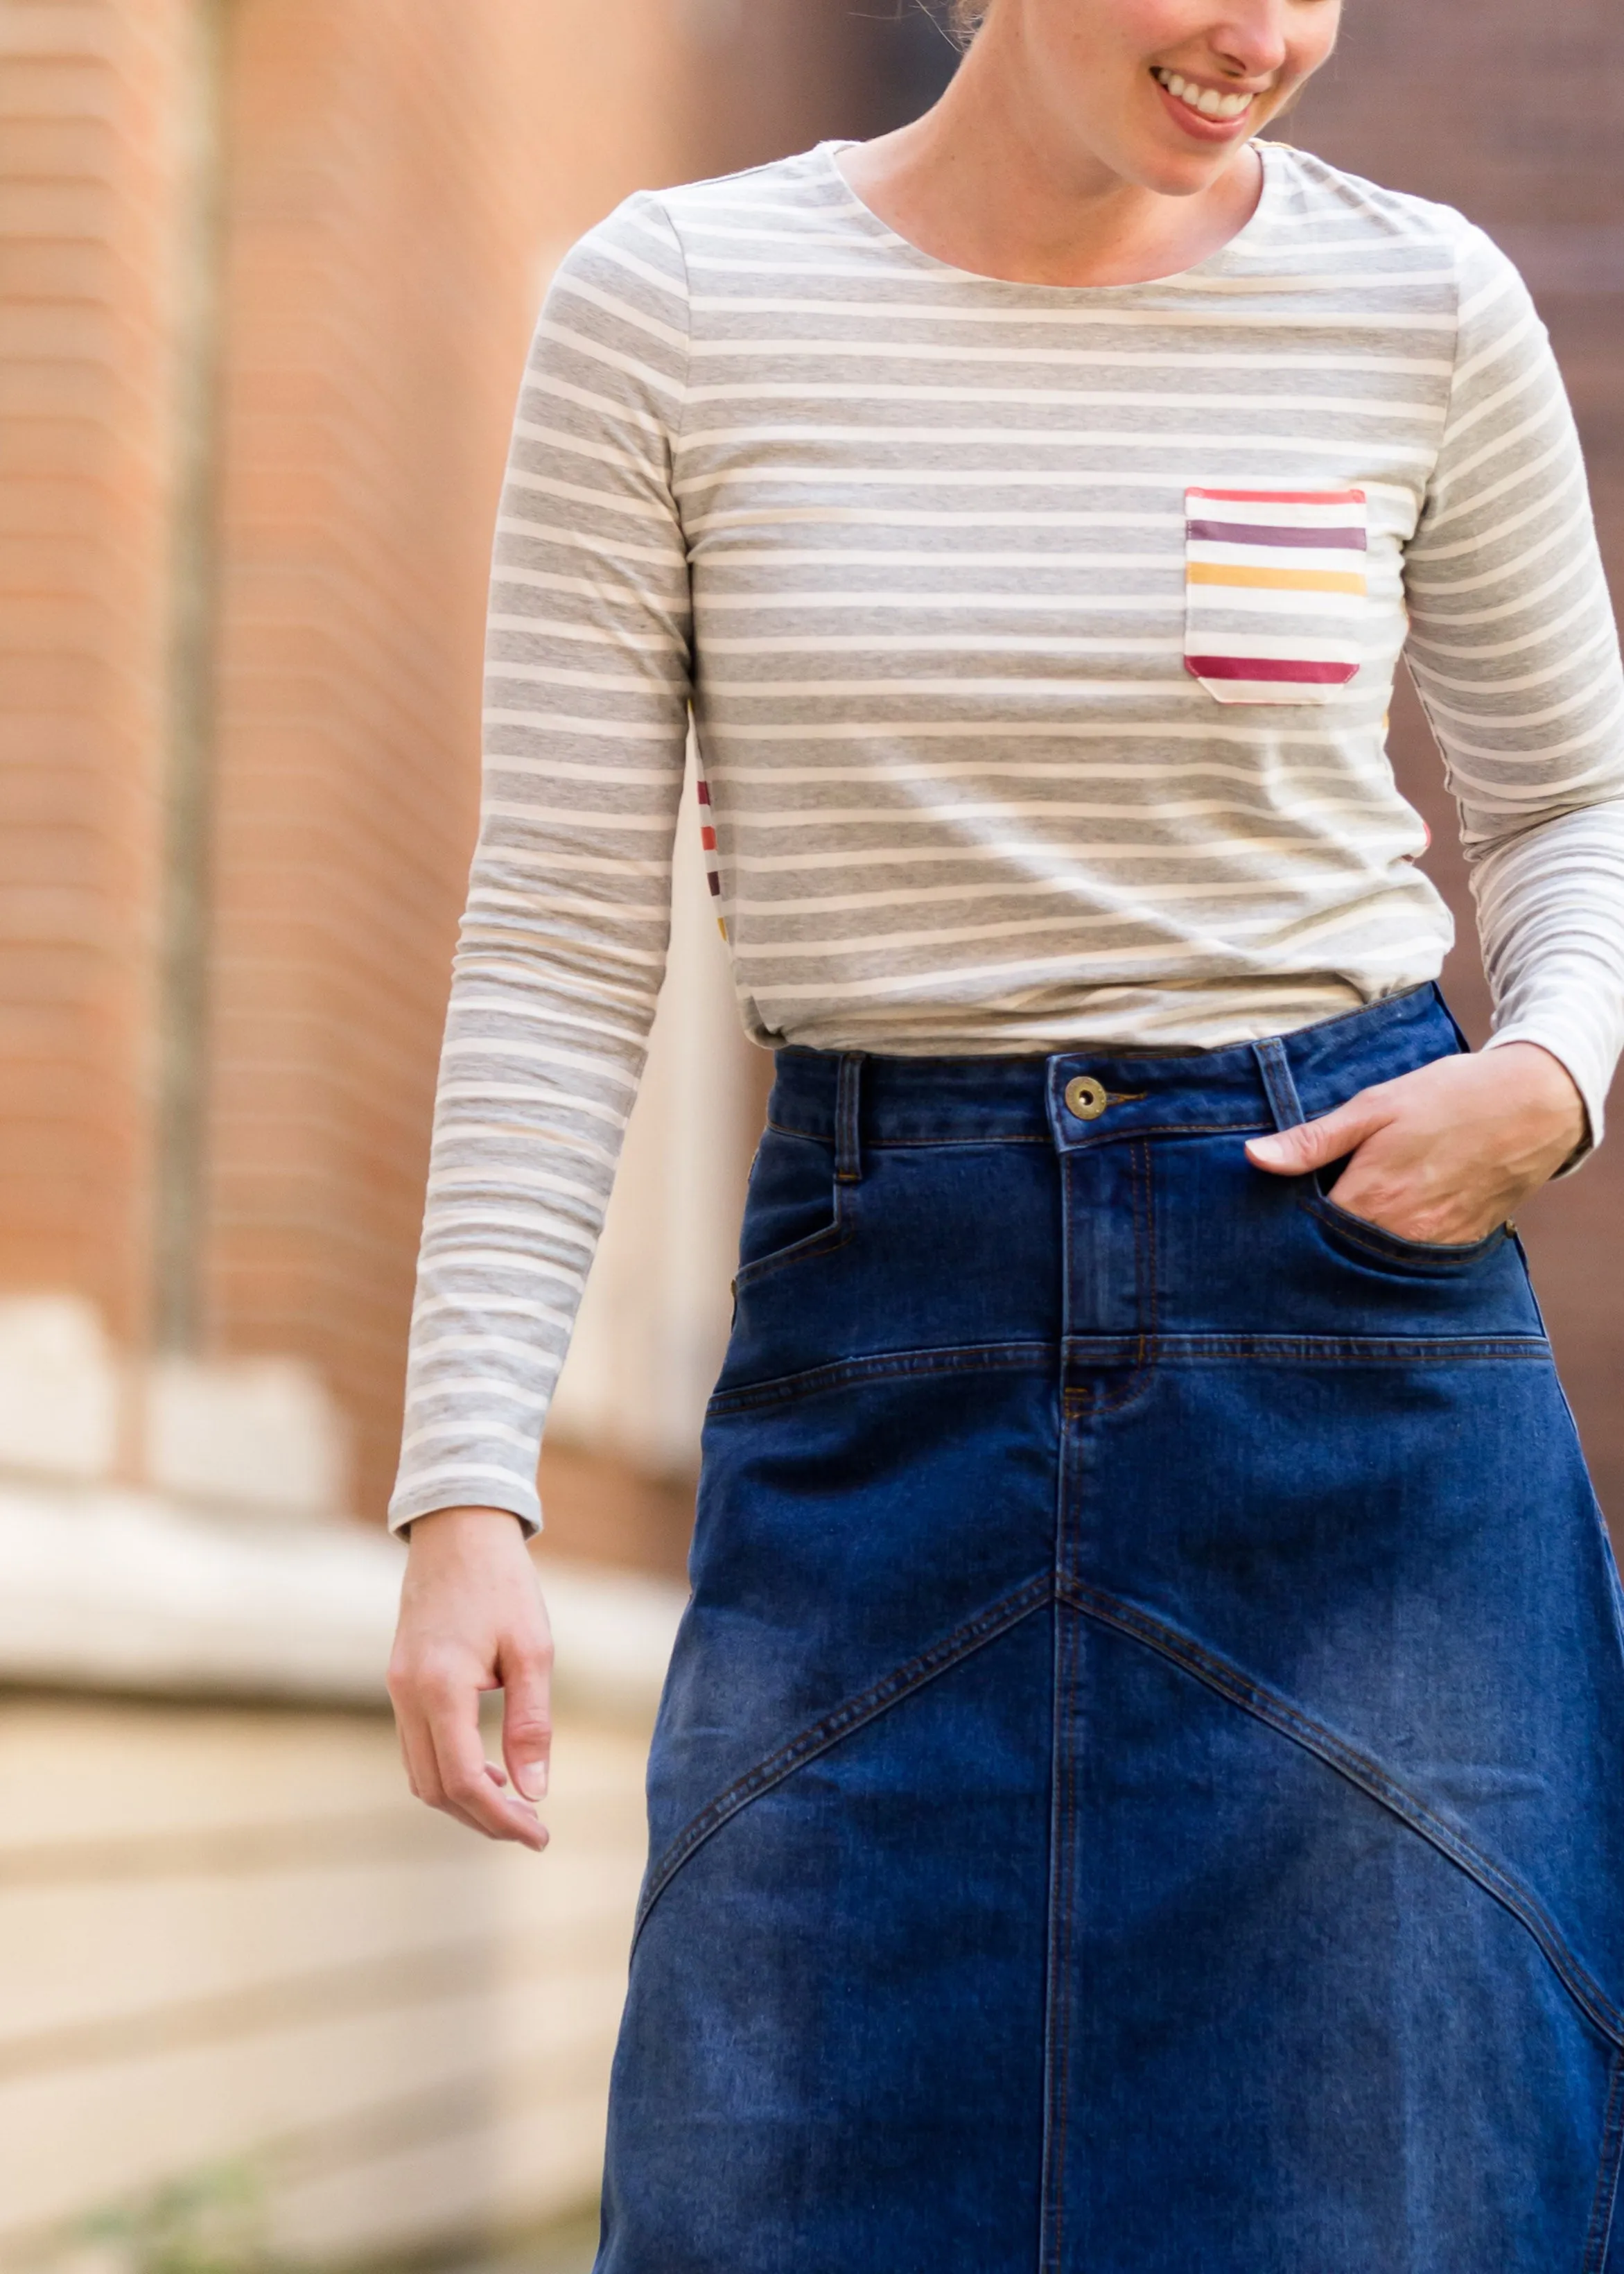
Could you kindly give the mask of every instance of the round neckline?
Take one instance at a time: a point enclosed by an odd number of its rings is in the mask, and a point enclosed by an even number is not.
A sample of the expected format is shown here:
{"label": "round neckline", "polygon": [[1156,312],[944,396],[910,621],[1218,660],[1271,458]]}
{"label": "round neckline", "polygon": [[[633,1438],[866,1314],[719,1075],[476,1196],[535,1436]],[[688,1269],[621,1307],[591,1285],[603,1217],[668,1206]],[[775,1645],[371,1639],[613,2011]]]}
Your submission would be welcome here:
{"label": "round neckline", "polygon": [[879,238],[904,252],[922,267],[959,283],[1060,300],[1085,301],[1107,294],[1124,294],[1177,285],[1214,270],[1271,217],[1280,188],[1279,154],[1285,147],[1258,139],[1252,145],[1259,153],[1264,177],[1258,202],[1246,222],[1224,244],[1181,270],[1146,279],[1111,283],[1064,285],[1000,278],[959,267],[931,253],[896,230],[867,204],[837,164],[838,152],[859,146],[858,138],[826,139],[816,146],[816,154],[834,182]]}

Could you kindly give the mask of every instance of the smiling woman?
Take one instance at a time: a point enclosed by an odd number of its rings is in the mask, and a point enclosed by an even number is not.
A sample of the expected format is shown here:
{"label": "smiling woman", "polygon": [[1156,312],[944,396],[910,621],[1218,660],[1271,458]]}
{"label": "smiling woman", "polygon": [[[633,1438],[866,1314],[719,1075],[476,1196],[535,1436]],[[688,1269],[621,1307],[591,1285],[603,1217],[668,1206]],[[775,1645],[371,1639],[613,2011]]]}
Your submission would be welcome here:
{"label": "smiling woman", "polygon": [[[1332,51],[1338,0],[994,0],[942,101],[896,134],[628,201],[565,260],[536,337],[499,525],[491,621],[486,815],[453,990],[396,1520],[413,1543],[394,1683],[416,1789],[496,1837],[540,1837],[471,1744],[478,1690],[509,1683],[508,1772],[534,1800],[545,1751],[541,1630],[519,1531],[536,1523],[535,1445],[637,1077],[664,951],[671,837],[690,714],[707,780],[707,849],[745,1021],[778,1065],[742,1230],[733,1335],[708,1416],[688,1604],[664,1698],[648,1780],[652,1843],[613,2083],[600,2274],[978,2267],[988,2274],[1624,2274],[1612,2236],[1624,2111],[1624,1660],[1619,1585],[1510,1214],[1597,1143],[1624,1024],[1624,680],[1570,416],[1542,327],[1511,264],[1463,217],[1258,136]],[[1497,1005],[1491,1046],[1471,1054],[1435,985],[1451,929],[1387,757],[1387,714],[1401,658],[1424,693],[1456,800]]]}

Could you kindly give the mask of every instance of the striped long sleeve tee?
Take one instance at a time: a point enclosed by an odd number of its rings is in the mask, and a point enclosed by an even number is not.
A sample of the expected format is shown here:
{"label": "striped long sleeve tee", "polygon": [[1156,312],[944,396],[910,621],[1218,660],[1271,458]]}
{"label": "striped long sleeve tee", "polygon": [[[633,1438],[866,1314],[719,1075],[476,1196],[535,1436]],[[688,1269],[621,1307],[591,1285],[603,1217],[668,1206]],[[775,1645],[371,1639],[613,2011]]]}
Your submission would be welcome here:
{"label": "striped long sleeve tee", "polygon": [[415,1308],[395,1525],[447,1504],[496,1505],[535,1525],[538,1443],[609,1192],[664,968],[673,837],[691,713],[708,800],[714,883],[746,1028],[758,1043],[906,1054],[1222,1046],[1342,1013],[1438,974],[1451,920],[1417,862],[1426,831],[1394,782],[1385,732],[1395,665],[1407,653],[1457,802],[1496,1008],[1495,1042],[1537,1040],[1574,1074],[1595,1142],[1624,1028],[1624,682],[1573,421],[1543,327],[1511,263],[1455,211],[1375,187],[1283,145],[1264,145],[1264,193],[1252,220],[1217,254],[1156,282],[1081,288],[1013,284],[963,272],[910,245],[855,199],[830,145],[740,177],[631,199],[572,250],[548,293],[522,388],[496,536],[489,621],[483,821],[452,979]]}

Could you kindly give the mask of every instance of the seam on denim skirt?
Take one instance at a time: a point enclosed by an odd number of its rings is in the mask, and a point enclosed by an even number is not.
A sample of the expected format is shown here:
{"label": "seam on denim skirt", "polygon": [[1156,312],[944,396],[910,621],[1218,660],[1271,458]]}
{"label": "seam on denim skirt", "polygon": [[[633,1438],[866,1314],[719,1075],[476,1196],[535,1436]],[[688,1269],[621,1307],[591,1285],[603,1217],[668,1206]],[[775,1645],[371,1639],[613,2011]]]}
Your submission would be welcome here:
{"label": "seam on denim skirt", "polygon": [[[1077,1876],[1073,1869],[1080,1750],[1068,1725],[1080,1665],[1079,1638],[1074,1620],[1056,1619],[1052,1656],[1050,1851],[1045,1943],[1043,2129],[1040,2204],[1039,2274],[1061,2274],[1065,2211],[1065,2160],[1071,2101],[1071,2028],[1076,2001],[1071,1968],[1076,1923]],[[1055,1555],[1056,1590],[1074,1547],[1075,1518],[1085,1482],[1076,1434],[1064,1431],[1059,1449]]]}
{"label": "seam on denim skirt", "polygon": [[1156,1615],[1074,1578],[1064,1577],[1056,1588],[1061,1602],[1155,1651],[1205,1685],[1313,1755],[1401,1821],[1472,1879],[1525,1928],[1573,1999],[1601,2035],[1617,2048],[1624,2048],[1624,2014],[1620,2014],[1570,1950],[1553,1920],[1532,1894],[1480,1852],[1370,1757],[1196,1639]]}
{"label": "seam on denim skirt", "polygon": [[1056,1346],[1051,1344],[1017,1343],[897,1352],[835,1361],[802,1372],[715,1392],[707,1406],[707,1418],[718,1418],[772,1404],[815,1395],[870,1379],[920,1377],[974,1372],[1049,1371],[1055,1364]]}
{"label": "seam on denim skirt", "polygon": [[750,1802],[781,1781],[810,1759],[825,1751],[1019,1623],[1055,1597],[1053,1571],[1045,1571],[835,1708],[744,1773],[693,1818],[649,1871],[634,1928],[633,1945],[659,1896],[695,1850]]}
{"label": "seam on denim skirt", "polygon": [[[1272,1132],[1273,1123],[1259,1117],[1252,1119],[1143,1125],[1129,1128],[1100,1131],[1069,1140],[1064,1150],[1075,1153],[1106,1143],[1130,1141],[1139,1138]],[[1040,1145],[1053,1150],[1053,1139],[1047,1134],[1006,1135],[990,1134],[955,1137],[921,1136],[887,1139],[865,1136],[864,1149],[932,1149],[1003,1144]],[[778,1133],[831,1147],[834,1143],[831,1133],[801,1129],[771,1119],[764,1126]]]}
{"label": "seam on denim skirt", "polygon": [[[989,1145],[1017,1144],[1052,1148],[1048,1133],[1039,1132],[1026,1135],[993,1134],[951,1137],[921,1136],[917,1138],[887,1139],[864,1135],[862,1150],[974,1148]],[[769,1118],[764,1126],[771,1131],[806,1141],[833,1147],[833,1133],[802,1129]]]}
{"label": "seam on denim skirt", "polygon": [[1112,1143],[1120,1143],[1145,1139],[1232,1133],[1241,1135],[1259,1131],[1273,1133],[1272,1122],[1258,1118],[1250,1119],[1227,1119],[1213,1122],[1178,1122],[1165,1124],[1143,1124],[1113,1129],[1093,1129],[1086,1135],[1068,1139],[1064,1149],[1070,1153],[1079,1153]]}
{"label": "seam on denim skirt", "polygon": [[778,1270],[836,1252],[852,1242],[857,1227],[846,1195],[850,1186],[835,1186],[838,1215],[832,1224],[789,1246],[739,1267],[732,1282],[734,1298]]}
{"label": "seam on denim skirt", "polygon": [[1063,1411],[1068,1421],[1086,1421],[1123,1412],[1146,1394],[1154,1380],[1154,1343],[1147,1338],[1141,1342],[1122,1383],[1110,1394],[1100,1397],[1094,1384],[1071,1384],[1063,1390]]}
{"label": "seam on denim skirt", "polygon": [[[1055,1803],[1051,1817],[1052,1860],[1050,1894],[1049,1973],[1046,1989],[1046,2132],[1049,2135],[1042,2181],[1041,2255],[1041,2274],[1059,2274],[1064,2265],[1072,2024],[1077,2000],[1071,1977],[1076,1925],[1076,1873],[1072,1869],[1079,1811],[1079,1746],[1074,1742],[1061,1743],[1056,1726],[1052,1749]],[[1073,1622],[1056,1621],[1056,1705],[1073,1691],[1078,1670],[1076,1637],[1066,1632]]]}
{"label": "seam on denim skirt", "polygon": [[[1078,1363],[1134,1368],[1136,1395],[1139,1371],[1159,1364],[1225,1363],[1244,1359],[1257,1363],[1350,1365],[1551,1361],[1551,1344],[1541,1336],[1314,1337],[1176,1334],[1154,1337],[1072,1337],[1068,1356]],[[951,1374],[1050,1369],[1064,1344],[1018,1343],[883,1352],[842,1360],[713,1393],[706,1417],[718,1419],[773,1404],[818,1395],[870,1381]],[[1073,1391],[1095,1409],[1091,1393]]]}
{"label": "seam on denim skirt", "polygon": [[1613,2056],[1593,2202],[1581,2274],[1605,2274],[1611,2242],[1619,2183],[1620,2154],[1624,2148],[1624,2051],[1617,2051]]}
{"label": "seam on denim skirt", "polygon": [[1243,1359],[1258,1363],[1353,1365],[1536,1360],[1549,1362],[1553,1355],[1548,1339],[1541,1335],[1302,1336],[1242,1332],[1069,1337],[1064,1349],[1068,1364],[1085,1369],[1160,1364],[1222,1363]]}
{"label": "seam on denim skirt", "polygon": [[1500,1250],[1510,1235],[1507,1224],[1498,1225],[1480,1239],[1453,1248],[1453,1244],[1414,1241],[1372,1224],[1362,1231],[1361,1220],[1325,1195],[1310,1190],[1298,1193],[1298,1206],[1333,1235],[1401,1270],[1410,1262],[1459,1273],[1471,1269]]}
{"label": "seam on denim skirt", "polygon": [[1159,1253],[1156,1231],[1155,1187],[1152,1156],[1149,1142],[1142,1142],[1138,1148],[1135,1178],[1142,1197],[1145,1247],[1142,1256],[1136,1256],[1136,1261],[1143,1267],[1146,1284],[1144,1324],[1154,1349],[1159,1321]]}
{"label": "seam on denim skirt", "polygon": [[[1069,1384],[1063,1389],[1063,1410],[1068,1420],[1091,1419],[1121,1412],[1139,1400],[1151,1388],[1160,1346],[1157,1334],[1158,1299],[1154,1182],[1150,1146],[1136,1143],[1132,1158],[1130,1180],[1134,1221],[1134,1280],[1141,1330],[1126,1340],[1132,1345],[1126,1376],[1108,1396],[1101,1396],[1095,1384]],[[1087,1359],[1090,1337],[1068,1336],[1063,1353],[1063,1374],[1079,1359]]]}

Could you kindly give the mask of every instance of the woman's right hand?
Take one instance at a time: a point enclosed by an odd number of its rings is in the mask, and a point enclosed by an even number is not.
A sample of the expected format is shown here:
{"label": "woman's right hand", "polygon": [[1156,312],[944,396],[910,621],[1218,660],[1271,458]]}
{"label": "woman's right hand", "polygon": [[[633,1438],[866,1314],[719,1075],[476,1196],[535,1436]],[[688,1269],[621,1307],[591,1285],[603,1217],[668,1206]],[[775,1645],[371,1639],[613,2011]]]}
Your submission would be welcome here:
{"label": "woman's right hand", "polygon": [[[549,1838],[530,1804],[546,1794],[551,1740],[550,1684],[553,1649],[546,1613],[519,1519],[503,1510],[462,1507],[437,1511],[412,1521],[397,1630],[387,1680],[414,1796],[492,1839],[515,1841],[539,1851]],[[506,1771],[486,1759],[477,1718],[480,1695],[500,1688],[504,1693],[502,1745]]]}

